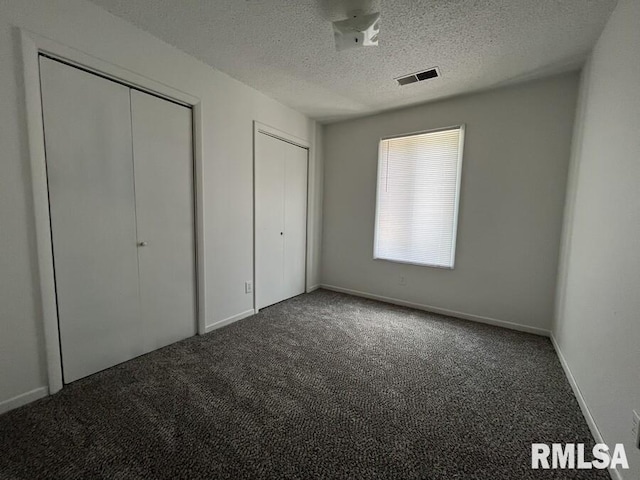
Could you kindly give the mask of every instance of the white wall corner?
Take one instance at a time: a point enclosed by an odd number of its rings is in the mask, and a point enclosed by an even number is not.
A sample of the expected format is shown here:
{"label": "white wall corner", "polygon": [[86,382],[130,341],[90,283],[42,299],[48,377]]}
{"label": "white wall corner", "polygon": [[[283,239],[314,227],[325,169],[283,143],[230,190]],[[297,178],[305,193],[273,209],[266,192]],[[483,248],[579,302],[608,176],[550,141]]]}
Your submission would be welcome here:
{"label": "white wall corner", "polygon": [[[582,412],[596,443],[606,443],[589,409],[585,399],[565,358],[552,332],[550,336],[551,341],[559,359],[562,367]],[[608,469],[613,479],[620,480],[624,480],[621,472],[616,469]]]}

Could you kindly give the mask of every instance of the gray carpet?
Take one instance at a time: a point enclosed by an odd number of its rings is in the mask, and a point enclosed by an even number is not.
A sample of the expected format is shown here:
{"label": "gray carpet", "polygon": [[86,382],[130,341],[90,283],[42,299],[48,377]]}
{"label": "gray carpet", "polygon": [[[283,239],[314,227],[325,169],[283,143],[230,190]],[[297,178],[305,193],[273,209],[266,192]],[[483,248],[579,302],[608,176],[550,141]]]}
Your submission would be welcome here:
{"label": "gray carpet", "polygon": [[55,395],[0,416],[0,478],[45,479],[364,478],[477,479],[609,478],[605,471],[545,471],[529,469],[531,442],[584,442],[590,446],[594,443],[550,342],[546,338],[449,318],[326,291],[316,291],[263,310],[259,314],[209,334],[181,342],[71,384]]}

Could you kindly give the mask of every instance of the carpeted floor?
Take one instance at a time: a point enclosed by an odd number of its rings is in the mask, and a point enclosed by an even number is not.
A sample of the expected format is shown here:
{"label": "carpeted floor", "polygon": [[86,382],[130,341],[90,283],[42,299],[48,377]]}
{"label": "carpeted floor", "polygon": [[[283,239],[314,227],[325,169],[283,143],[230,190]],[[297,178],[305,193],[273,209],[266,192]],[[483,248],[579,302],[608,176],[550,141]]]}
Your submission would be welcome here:
{"label": "carpeted floor", "polygon": [[593,441],[549,340],[541,337],[435,315],[321,290],[265,309],[257,315],[203,336],[195,337],[68,385],[58,394],[0,416],[0,479],[127,479],[306,478],[537,479],[610,478],[605,471],[530,470],[531,442],[585,442],[589,452]]}

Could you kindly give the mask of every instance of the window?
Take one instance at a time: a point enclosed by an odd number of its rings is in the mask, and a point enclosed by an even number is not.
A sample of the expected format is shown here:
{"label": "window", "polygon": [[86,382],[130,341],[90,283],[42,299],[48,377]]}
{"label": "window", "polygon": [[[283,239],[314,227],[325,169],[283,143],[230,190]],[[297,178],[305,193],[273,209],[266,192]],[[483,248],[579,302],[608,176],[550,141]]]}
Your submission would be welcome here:
{"label": "window", "polygon": [[464,125],[428,132],[380,140],[379,153],[374,258],[406,263],[453,269],[454,265],[459,194],[461,173]]}

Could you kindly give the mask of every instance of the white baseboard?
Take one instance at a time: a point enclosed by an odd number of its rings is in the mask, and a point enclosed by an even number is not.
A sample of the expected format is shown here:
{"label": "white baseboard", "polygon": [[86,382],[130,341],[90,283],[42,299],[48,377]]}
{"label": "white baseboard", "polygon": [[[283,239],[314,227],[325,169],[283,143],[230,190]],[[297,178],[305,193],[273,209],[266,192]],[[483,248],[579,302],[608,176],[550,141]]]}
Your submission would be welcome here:
{"label": "white baseboard", "polygon": [[39,399],[47,396],[49,392],[47,387],[40,387],[33,390],[24,393],[4,401],[0,402],[0,414],[7,412],[14,409],[32,402]]}
{"label": "white baseboard", "polygon": [[316,284],[316,285],[311,286],[306,289],[306,293],[310,293],[321,288],[321,286],[320,284]]}
{"label": "white baseboard", "polygon": [[[550,338],[550,339],[560,361],[562,367],[577,400],[584,417],[587,423],[596,443],[606,443],[603,438],[591,413],[580,389],[566,360],[552,332]],[[613,479],[624,480],[621,471],[614,469],[608,469]]]}
{"label": "white baseboard", "polygon": [[205,327],[205,334],[213,330],[217,329],[235,322],[248,317],[255,314],[254,308],[246,311],[216,322]]}
{"label": "white baseboard", "polygon": [[526,332],[548,337],[550,336],[550,331],[536,327],[529,326],[482,316],[455,311],[423,304],[415,303],[390,297],[378,295],[326,284],[321,284],[320,287],[329,290],[384,302],[425,311],[477,322],[501,327],[514,330]]}

